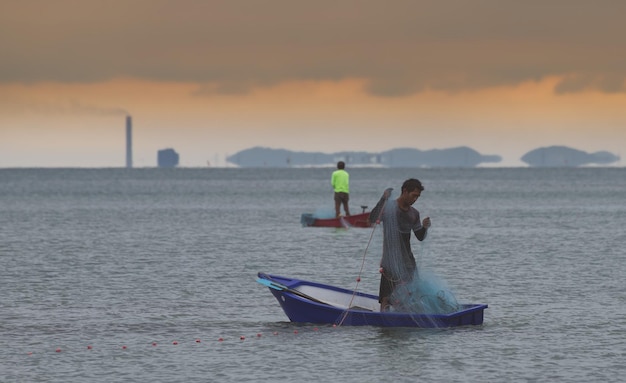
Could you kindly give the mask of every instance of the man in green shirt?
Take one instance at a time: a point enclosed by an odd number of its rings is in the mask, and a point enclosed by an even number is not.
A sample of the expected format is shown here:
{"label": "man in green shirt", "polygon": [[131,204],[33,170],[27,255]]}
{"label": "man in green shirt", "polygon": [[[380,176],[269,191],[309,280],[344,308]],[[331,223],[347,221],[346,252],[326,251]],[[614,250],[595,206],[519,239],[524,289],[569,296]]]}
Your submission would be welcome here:
{"label": "man in green shirt", "polygon": [[349,208],[348,204],[349,198],[349,173],[345,169],[345,164],[342,160],[337,163],[337,169],[332,173],[331,180],[331,184],[334,190],[334,197],[335,205],[336,217],[340,217],[340,206],[343,205],[344,211],[346,216],[350,216]]}

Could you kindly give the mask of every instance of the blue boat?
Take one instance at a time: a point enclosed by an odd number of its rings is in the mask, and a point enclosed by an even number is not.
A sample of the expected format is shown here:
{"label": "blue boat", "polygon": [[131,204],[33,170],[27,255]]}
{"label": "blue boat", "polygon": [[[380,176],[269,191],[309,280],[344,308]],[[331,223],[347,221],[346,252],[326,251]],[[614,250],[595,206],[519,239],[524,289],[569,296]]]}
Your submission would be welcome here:
{"label": "blue boat", "polygon": [[483,324],[483,312],[488,306],[484,304],[460,304],[457,310],[451,313],[437,314],[398,312],[381,312],[378,296],[314,282],[268,274],[259,272],[257,282],[268,287],[291,322],[361,326],[434,328],[479,325]]}

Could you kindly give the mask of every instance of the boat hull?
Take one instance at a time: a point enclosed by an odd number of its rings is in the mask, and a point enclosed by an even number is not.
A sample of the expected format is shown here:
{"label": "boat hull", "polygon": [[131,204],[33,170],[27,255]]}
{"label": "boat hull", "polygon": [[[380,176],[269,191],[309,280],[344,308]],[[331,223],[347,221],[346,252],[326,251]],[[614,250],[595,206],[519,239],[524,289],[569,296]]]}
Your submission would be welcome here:
{"label": "boat hull", "polygon": [[484,304],[462,304],[456,312],[445,314],[426,314],[395,312],[380,312],[377,296],[353,291],[319,283],[259,273],[259,278],[274,281],[283,288],[270,288],[271,292],[277,300],[290,321],[302,323],[335,324],[354,326],[405,327],[435,328],[479,325],[483,323],[484,311],[488,306]]}
{"label": "boat hull", "polygon": [[313,214],[305,213],[301,215],[301,222],[304,227],[323,227],[346,228],[350,227],[367,228],[372,226],[373,224],[369,222],[369,213],[370,212],[347,216],[343,216],[338,218],[327,218],[329,219],[316,218]]}

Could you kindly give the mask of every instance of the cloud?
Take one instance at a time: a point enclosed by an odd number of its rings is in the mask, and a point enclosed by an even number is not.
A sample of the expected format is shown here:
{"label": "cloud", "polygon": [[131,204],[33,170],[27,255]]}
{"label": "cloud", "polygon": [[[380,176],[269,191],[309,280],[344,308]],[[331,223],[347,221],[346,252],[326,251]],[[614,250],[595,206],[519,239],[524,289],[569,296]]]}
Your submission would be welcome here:
{"label": "cloud", "polygon": [[593,90],[610,93],[626,91],[626,27],[622,15],[626,14],[626,2],[606,0],[600,4],[584,0],[520,1],[326,1],[296,2],[289,0],[261,1],[140,0],[128,1],[94,0],[87,2],[77,0],[29,1],[3,3],[0,7],[0,51],[4,52],[0,65],[0,83],[67,82],[98,82],[118,78],[136,78],[145,80],[190,82],[199,84],[197,95],[245,93],[256,87],[265,87],[291,81],[336,81],[356,78],[367,82],[366,92],[383,97],[401,97],[429,89],[454,92],[513,85],[555,76],[564,78],[554,90],[559,93]]}
{"label": "cloud", "polygon": [[605,74],[601,75],[579,74],[566,76],[555,86],[555,91],[560,94],[570,93],[574,93],[589,90],[598,90],[605,93],[626,93],[626,82],[622,74]]}
{"label": "cloud", "polygon": [[108,107],[82,103],[76,100],[54,101],[48,101],[19,99],[3,100],[0,110],[7,112],[30,112],[38,114],[51,115],[73,115],[104,116],[123,116],[131,114],[126,109],[117,107]]}
{"label": "cloud", "polygon": [[129,115],[130,113],[125,109],[117,107],[105,107],[94,105],[90,105],[79,102],[75,100],[71,100],[69,104],[68,109],[72,114],[82,114],[100,116],[120,116]]}

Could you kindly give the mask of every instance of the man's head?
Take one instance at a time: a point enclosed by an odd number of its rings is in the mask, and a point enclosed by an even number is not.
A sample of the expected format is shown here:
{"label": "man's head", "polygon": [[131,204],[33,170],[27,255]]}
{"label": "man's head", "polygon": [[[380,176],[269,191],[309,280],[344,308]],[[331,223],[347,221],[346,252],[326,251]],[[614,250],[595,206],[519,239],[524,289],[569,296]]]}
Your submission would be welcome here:
{"label": "man's head", "polygon": [[337,164],[337,168],[340,169],[344,169],[345,167],[345,163],[343,161],[339,161]]}
{"label": "man's head", "polygon": [[424,188],[420,181],[416,179],[412,178],[406,180],[403,184],[401,188],[401,195],[399,198],[399,202],[404,205],[409,206],[413,205],[420,196]]}
{"label": "man's head", "polygon": [[412,179],[407,179],[402,185],[401,190],[403,193],[406,189],[407,192],[412,192],[416,190],[423,191],[424,189],[423,185],[421,183],[418,179],[410,178]]}

